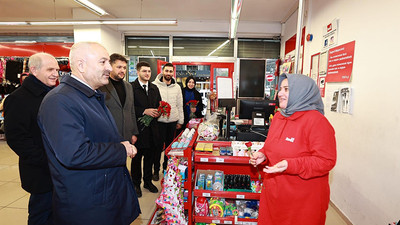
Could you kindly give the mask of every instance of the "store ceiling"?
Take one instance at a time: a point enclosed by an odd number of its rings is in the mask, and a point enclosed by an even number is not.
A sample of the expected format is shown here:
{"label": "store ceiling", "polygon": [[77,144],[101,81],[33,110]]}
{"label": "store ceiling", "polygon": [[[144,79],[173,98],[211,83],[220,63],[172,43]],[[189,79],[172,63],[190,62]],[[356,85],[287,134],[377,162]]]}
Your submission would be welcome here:
{"label": "store ceiling", "polygon": [[[165,18],[178,20],[178,24],[183,21],[219,21],[229,23],[230,17],[231,0],[93,0],[91,1],[109,12],[113,17],[106,16],[101,18],[131,18],[140,19],[155,18],[160,19]],[[0,7],[0,21],[33,21],[56,20],[73,20],[73,9],[82,7],[73,0],[1,0]],[[297,9],[298,0],[243,0],[243,5],[239,21],[260,22],[285,22],[288,17]],[[49,32],[56,33],[60,32],[73,33],[73,26],[44,27],[12,27],[0,26],[0,33]],[[124,26],[122,32],[129,32],[129,26]]]}

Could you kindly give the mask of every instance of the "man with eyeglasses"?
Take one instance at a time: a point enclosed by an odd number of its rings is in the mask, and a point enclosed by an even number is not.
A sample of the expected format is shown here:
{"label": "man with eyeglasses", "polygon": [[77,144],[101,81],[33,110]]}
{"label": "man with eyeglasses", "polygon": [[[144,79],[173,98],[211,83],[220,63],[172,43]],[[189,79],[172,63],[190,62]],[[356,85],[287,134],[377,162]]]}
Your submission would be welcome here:
{"label": "man with eyeglasses", "polygon": [[[158,118],[160,135],[161,142],[160,147],[160,153],[156,155],[154,162],[154,167],[153,180],[158,182],[159,178],[160,163],[161,155],[163,150],[170,145],[174,138],[175,132],[177,130],[179,130],[184,122],[183,105],[183,101],[181,88],[173,77],[174,73],[174,67],[172,63],[168,63],[163,66],[162,71],[156,78],[153,82],[158,88],[160,92],[162,100],[169,103],[171,107],[171,112],[169,117],[162,116]],[[166,170],[168,157],[164,154],[163,170]]]}

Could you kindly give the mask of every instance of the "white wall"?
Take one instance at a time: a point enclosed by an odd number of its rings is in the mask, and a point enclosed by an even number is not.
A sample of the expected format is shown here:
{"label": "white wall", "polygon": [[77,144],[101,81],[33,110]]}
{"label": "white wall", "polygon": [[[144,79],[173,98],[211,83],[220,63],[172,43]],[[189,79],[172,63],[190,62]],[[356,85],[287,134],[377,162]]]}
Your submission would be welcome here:
{"label": "white wall", "polygon": [[[322,29],[335,18],[339,19],[338,45],[356,40],[352,78],[349,83],[328,83],[326,89],[325,108],[326,116],[335,128],[338,154],[337,163],[331,174],[331,200],[355,225],[381,225],[400,220],[400,105],[399,101],[400,93],[400,74],[398,66],[400,19],[400,1],[396,0],[375,1],[371,0],[308,0],[307,16],[304,21],[306,26],[306,34],[310,33],[314,34],[314,40],[305,44],[305,52],[304,73],[310,73],[310,56],[322,50]],[[353,115],[335,113],[329,111],[329,92],[345,85],[350,85],[354,91],[354,106]],[[296,32],[291,25],[285,25],[283,33],[292,35]]]}

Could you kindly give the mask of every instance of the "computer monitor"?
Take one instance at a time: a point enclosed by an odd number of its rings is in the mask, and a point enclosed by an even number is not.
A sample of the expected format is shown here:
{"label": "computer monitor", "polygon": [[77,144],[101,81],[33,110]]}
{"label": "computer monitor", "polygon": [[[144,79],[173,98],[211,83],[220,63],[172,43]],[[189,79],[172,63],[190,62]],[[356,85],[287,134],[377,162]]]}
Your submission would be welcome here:
{"label": "computer monitor", "polygon": [[276,106],[278,106],[278,101],[276,100],[265,100],[245,99],[240,99],[239,104],[239,118],[242,119],[252,119],[252,113],[255,112],[264,112],[265,120],[267,122],[269,118],[272,113],[273,116]]}

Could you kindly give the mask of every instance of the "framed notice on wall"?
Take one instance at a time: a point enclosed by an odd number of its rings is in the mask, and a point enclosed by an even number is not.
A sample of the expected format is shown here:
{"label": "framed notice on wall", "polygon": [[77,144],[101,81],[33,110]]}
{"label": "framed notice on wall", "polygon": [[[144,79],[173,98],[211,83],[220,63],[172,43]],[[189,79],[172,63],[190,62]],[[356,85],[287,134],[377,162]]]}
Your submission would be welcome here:
{"label": "framed notice on wall", "polygon": [[326,82],[349,82],[351,77],[353,65],[355,45],[355,41],[350,42],[330,49],[329,52],[327,68],[327,73]]}
{"label": "framed notice on wall", "polygon": [[319,59],[320,53],[318,53],[311,56],[311,61],[310,76],[316,83],[318,78],[319,72]]}

